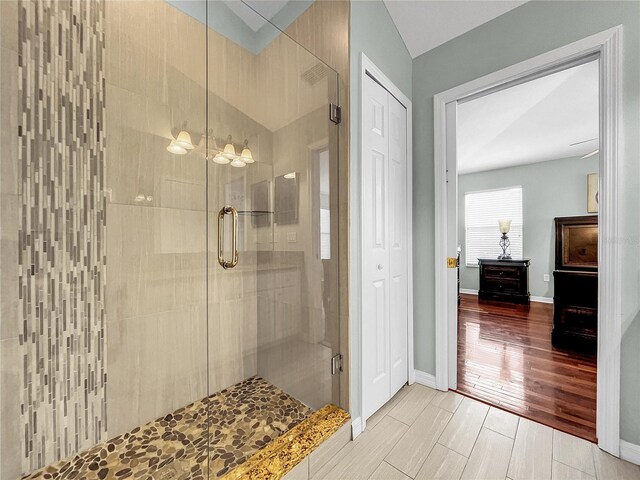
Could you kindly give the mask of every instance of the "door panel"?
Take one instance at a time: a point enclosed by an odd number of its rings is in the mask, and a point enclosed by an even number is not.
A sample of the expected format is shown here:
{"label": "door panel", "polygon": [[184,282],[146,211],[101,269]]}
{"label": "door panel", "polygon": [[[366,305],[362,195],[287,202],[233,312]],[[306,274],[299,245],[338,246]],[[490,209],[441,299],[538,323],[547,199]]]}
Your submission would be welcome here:
{"label": "door panel", "polygon": [[363,251],[362,305],[363,353],[365,360],[362,368],[364,389],[363,394],[363,412],[366,419],[388,400],[390,388],[389,323],[388,313],[389,284],[387,280],[388,248],[389,229],[387,224],[388,212],[387,182],[388,174],[388,93],[376,83],[367,78],[363,93],[364,111],[363,126],[367,145],[363,145],[363,163],[362,167],[363,183],[363,205],[367,207],[362,219]]}
{"label": "door panel", "polygon": [[406,109],[378,83],[366,76],[363,88],[363,143],[362,166],[363,190],[362,229],[363,241],[362,277],[363,380],[363,414],[366,419],[388,401],[408,381],[407,308],[407,282],[406,155]]}
{"label": "door panel", "polygon": [[406,148],[407,129],[406,109],[392,96],[388,93],[389,105],[389,201],[390,228],[389,273],[391,281],[390,308],[389,318],[390,322],[391,389],[390,396],[394,395],[408,380],[408,361],[407,288],[408,284],[407,273],[407,224],[406,213],[407,209],[406,188],[407,169]]}

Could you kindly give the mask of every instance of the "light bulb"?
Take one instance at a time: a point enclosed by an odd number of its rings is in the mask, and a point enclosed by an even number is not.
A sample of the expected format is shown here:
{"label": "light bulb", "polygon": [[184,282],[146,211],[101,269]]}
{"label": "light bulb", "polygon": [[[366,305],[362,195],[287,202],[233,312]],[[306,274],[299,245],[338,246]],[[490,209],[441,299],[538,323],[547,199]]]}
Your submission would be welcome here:
{"label": "light bulb", "polygon": [[252,154],[249,148],[245,147],[242,151],[240,158],[243,161],[248,164],[256,162],[255,161],[252,156]]}
{"label": "light bulb", "polygon": [[244,167],[245,167],[246,163],[238,158],[237,158],[230,162],[231,166],[239,168]]}
{"label": "light bulb", "polygon": [[229,164],[230,160],[222,155],[221,154],[217,154],[213,159],[214,162],[222,165]]}
{"label": "light bulb", "polygon": [[175,139],[175,144],[187,150],[190,150],[194,148],[194,145],[192,144],[191,137],[189,133],[185,131],[180,131],[176,140]]}
{"label": "light bulb", "polygon": [[166,148],[170,153],[178,155],[183,155],[187,153],[187,150],[183,147],[179,145],[174,141],[172,141]]}
{"label": "light bulb", "polygon": [[227,143],[224,148],[224,150],[222,154],[223,156],[230,160],[234,160],[238,157],[235,151],[235,148],[232,143]]}

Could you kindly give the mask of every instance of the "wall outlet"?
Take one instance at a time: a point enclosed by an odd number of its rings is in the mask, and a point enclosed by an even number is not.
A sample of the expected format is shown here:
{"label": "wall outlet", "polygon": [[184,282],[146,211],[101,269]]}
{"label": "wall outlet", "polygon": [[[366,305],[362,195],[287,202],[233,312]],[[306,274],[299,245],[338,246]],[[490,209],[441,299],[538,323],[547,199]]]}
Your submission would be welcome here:
{"label": "wall outlet", "polygon": [[296,243],[297,241],[297,232],[293,231],[295,232],[287,232],[287,242],[290,243]]}
{"label": "wall outlet", "polygon": [[544,282],[549,282],[550,280],[550,275],[548,274],[544,274],[543,277]]}

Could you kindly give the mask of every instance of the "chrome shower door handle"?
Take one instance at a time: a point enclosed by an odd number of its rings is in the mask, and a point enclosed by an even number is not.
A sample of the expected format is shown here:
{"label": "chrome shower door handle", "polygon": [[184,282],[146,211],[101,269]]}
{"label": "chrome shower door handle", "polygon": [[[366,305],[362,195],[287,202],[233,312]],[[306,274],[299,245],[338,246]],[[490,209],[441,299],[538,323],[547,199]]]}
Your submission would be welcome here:
{"label": "chrome shower door handle", "polygon": [[[234,268],[238,262],[237,238],[238,232],[238,212],[234,207],[226,205],[220,210],[218,216],[218,261],[222,268],[227,269]],[[224,260],[223,244],[224,242],[224,217],[229,214],[232,215],[232,260]]]}

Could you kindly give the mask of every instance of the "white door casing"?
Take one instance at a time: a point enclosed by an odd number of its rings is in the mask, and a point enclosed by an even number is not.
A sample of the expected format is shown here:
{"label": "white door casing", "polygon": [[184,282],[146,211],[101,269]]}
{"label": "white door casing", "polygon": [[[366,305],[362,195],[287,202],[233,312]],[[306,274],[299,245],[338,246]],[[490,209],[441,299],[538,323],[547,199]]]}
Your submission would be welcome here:
{"label": "white door casing", "polygon": [[363,83],[362,208],[362,259],[363,417],[367,418],[382,406],[408,381],[407,314],[407,286],[406,183],[406,143],[407,113],[405,108],[386,90],[368,76]]}
{"label": "white door casing", "polygon": [[453,270],[447,270],[446,260],[456,246],[456,233],[449,226],[457,211],[451,191],[457,191],[457,184],[450,181],[455,174],[455,103],[472,96],[496,90],[577,62],[597,53],[600,64],[600,207],[598,252],[599,264],[598,315],[598,363],[596,431],[600,448],[616,456],[620,455],[620,354],[621,332],[621,282],[622,260],[619,239],[619,208],[621,201],[619,178],[621,168],[622,122],[622,26],[618,26],[524,61],[443,92],[434,96],[435,247],[436,283],[435,311],[436,387],[443,390],[455,387],[457,345],[455,341],[457,314],[457,302],[452,292],[456,283],[451,281]]}

